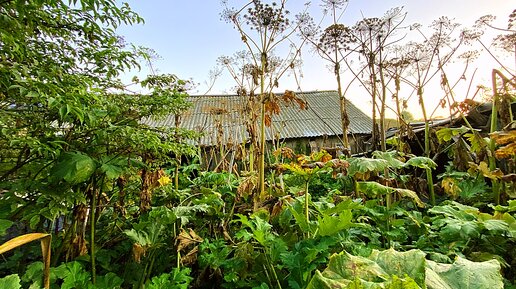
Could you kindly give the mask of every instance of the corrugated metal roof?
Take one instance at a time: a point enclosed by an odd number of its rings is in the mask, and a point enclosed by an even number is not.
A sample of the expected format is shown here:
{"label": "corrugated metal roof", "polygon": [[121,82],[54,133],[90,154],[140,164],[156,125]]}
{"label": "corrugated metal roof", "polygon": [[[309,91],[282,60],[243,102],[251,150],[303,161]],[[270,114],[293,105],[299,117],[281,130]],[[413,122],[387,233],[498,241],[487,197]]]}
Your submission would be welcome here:
{"label": "corrugated metal roof", "polygon": [[[311,92],[296,93],[297,97],[307,102],[307,110],[301,110],[297,104],[284,105],[280,103],[281,113],[272,117],[272,124],[270,128],[266,128],[266,139],[271,140],[274,136],[284,139],[295,138],[316,137],[325,135],[330,136],[341,134],[340,115],[338,95],[336,91],[315,91]],[[200,145],[215,145],[222,132],[221,142],[226,143],[240,143],[247,140],[248,136],[245,125],[246,106],[247,98],[235,95],[219,96],[207,96],[191,96],[187,99],[192,103],[192,107],[181,117],[181,127],[197,131],[204,134],[200,141]],[[350,121],[350,133],[359,134],[370,134],[372,126],[372,119],[347,100],[347,109]],[[173,114],[158,120],[147,119],[143,122],[153,127],[164,126],[175,126],[175,118]],[[255,113],[260,113],[256,108]]]}

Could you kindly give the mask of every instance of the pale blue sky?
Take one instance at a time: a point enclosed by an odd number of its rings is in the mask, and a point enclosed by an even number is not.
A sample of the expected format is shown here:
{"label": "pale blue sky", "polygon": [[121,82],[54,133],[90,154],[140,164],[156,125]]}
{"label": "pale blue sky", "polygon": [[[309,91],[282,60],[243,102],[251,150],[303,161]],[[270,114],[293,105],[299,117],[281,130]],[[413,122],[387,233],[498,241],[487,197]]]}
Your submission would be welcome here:
{"label": "pale blue sky", "polygon": [[[127,42],[152,48],[163,58],[155,62],[154,66],[160,73],[172,73],[186,79],[191,78],[200,85],[194,93],[202,94],[206,89],[205,83],[209,76],[209,71],[215,66],[217,58],[222,55],[230,55],[237,51],[244,49],[238,33],[232,26],[220,19],[221,6],[219,0],[190,0],[186,1],[172,0],[126,0],[132,8],[145,19],[145,24],[119,28],[118,32],[125,37]],[[496,15],[501,26],[506,26],[508,16],[516,6],[516,1],[510,0],[391,0],[351,0],[342,20],[344,24],[352,25],[363,17],[380,17],[390,8],[403,6],[408,15],[405,23],[410,24],[416,22],[426,26],[442,15],[454,18],[465,26],[471,26],[480,16],[488,14]],[[330,71],[325,67],[326,63],[305,49],[303,59],[305,63],[301,88],[306,91],[336,89],[335,81]],[[231,93],[230,88],[235,85],[228,77],[220,77],[211,93]],[[364,110],[368,111],[368,106],[358,89],[349,98]],[[289,0],[286,6],[295,14],[303,8],[303,0]],[[296,90],[295,82],[284,78],[282,89]],[[319,1],[313,0],[310,12],[317,16],[320,10]],[[229,0],[230,6],[240,7],[248,1]],[[486,76],[477,73],[478,82],[488,82],[489,68]],[[149,72],[145,70],[139,73],[142,77]]]}

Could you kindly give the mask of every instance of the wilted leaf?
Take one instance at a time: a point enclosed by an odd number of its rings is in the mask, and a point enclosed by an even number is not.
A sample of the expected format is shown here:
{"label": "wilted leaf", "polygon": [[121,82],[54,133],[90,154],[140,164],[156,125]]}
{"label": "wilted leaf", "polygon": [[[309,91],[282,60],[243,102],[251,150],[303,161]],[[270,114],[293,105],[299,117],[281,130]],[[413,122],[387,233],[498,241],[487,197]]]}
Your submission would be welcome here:
{"label": "wilted leaf", "polygon": [[514,142],[499,148],[495,151],[495,155],[497,159],[511,158],[515,156],[516,154],[516,142]]}
{"label": "wilted leaf", "polygon": [[454,199],[456,199],[458,197],[461,192],[461,190],[456,179],[450,177],[446,177],[442,179],[441,186],[445,192],[447,194],[453,198]]}
{"label": "wilted leaf", "polygon": [[411,190],[398,188],[395,188],[395,192],[399,194],[400,196],[405,197],[411,198],[416,204],[418,206],[422,208],[426,207],[425,206],[425,205],[418,196],[417,193]]}
{"label": "wilted leaf", "polygon": [[308,176],[312,173],[313,169],[309,168],[304,168],[300,165],[295,163],[291,163],[289,164],[282,164],[281,167],[292,172],[297,175],[304,176]]}
{"label": "wilted leaf", "polygon": [[181,257],[181,264],[188,266],[195,264],[197,260],[198,248],[198,246],[196,246],[190,250],[187,254]]}
{"label": "wilted leaf", "polygon": [[142,245],[138,243],[134,243],[132,247],[132,253],[133,259],[136,263],[140,263],[142,257],[146,256],[146,247],[148,246],[142,246]]}
{"label": "wilted leaf", "polygon": [[509,131],[502,131],[491,133],[490,136],[494,141],[495,139],[496,144],[501,145],[513,143],[516,143],[516,130],[511,130]]}
{"label": "wilted leaf", "polygon": [[281,147],[273,152],[273,154],[274,156],[279,157],[280,155],[285,158],[291,159],[294,158],[295,154],[293,150],[291,148],[287,147]]}
{"label": "wilted leaf", "polygon": [[[503,175],[502,171],[500,169],[496,169],[492,171],[489,168],[486,162],[482,162],[478,165],[472,162],[469,163],[470,167],[470,171],[471,170],[479,172],[485,177],[489,178],[493,180],[497,180],[501,178]],[[470,174],[474,175],[474,172]]]}
{"label": "wilted leaf", "polygon": [[186,230],[182,229],[176,240],[177,247],[177,251],[181,251],[182,249],[187,247],[192,244],[195,244],[200,243],[204,240],[199,236],[190,228],[189,229],[188,233]]}

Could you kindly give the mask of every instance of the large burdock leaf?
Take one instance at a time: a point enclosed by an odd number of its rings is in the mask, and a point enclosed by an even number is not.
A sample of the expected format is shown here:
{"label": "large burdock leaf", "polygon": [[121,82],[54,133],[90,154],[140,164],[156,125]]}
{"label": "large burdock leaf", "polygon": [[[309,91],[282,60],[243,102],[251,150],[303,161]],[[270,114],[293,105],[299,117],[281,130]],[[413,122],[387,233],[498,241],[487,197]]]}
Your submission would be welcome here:
{"label": "large burdock leaf", "polygon": [[376,198],[377,196],[386,195],[390,193],[396,193],[402,197],[406,197],[410,198],[420,207],[425,207],[425,205],[418,196],[416,192],[407,189],[395,188],[386,186],[376,182],[370,181],[362,181],[357,183],[357,188],[359,192],[363,193],[367,196],[372,198]]}
{"label": "large burdock leaf", "polygon": [[378,172],[382,171],[389,166],[389,162],[383,159],[361,158],[352,158],[347,161],[349,162],[348,173],[349,176],[353,176],[356,174],[365,174],[371,172]]}
{"label": "large burdock leaf", "polygon": [[[51,242],[51,235],[44,233],[31,233],[16,237],[0,245],[0,254],[2,254],[20,246],[36,240],[40,240],[44,266],[44,273],[43,278],[44,288],[46,289],[50,288],[50,274]],[[10,287],[0,287],[1,288],[12,288]]]}
{"label": "large burdock leaf", "polygon": [[405,252],[398,252],[393,249],[383,251],[373,250],[372,254],[368,257],[353,256],[346,252],[335,254],[331,257],[327,268],[322,272],[316,271],[307,288],[312,289],[335,289],[339,288],[346,289],[356,288],[375,289],[418,289],[422,288],[435,289],[503,289],[502,277],[500,273],[500,264],[495,260],[483,262],[474,262],[458,257],[454,264],[444,264],[426,260],[424,251],[418,250],[412,250]]}
{"label": "large burdock leaf", "polygon": [[373,156],[377,159],[382,159],[387,161],[388,163],[389,168],[394,169],[398,169],[404,167],[404,162],[400,161],[397,157],[398,157],[398,152],[396,151],[385,152],[379,151],[375,151],[374,153],[373,151]]}
{"label": "large burdock leaf", "polygon": [[498,261],[493,260],[482,262],[473,262],[460,257],[459,256],[453,264],[442,264],[427,260],[426,280],[426,284],[429,289],[503,289],[503,284],[502,277],[500,273],[501,267]]}
{"label": "large burdock leaf", "polygon": [[386,195],[392,192],[393,188],[386,186],[383,185],[379,183],[371,181],[360,181],[362,182],[357,182],[357,188],[360,193],[363,193],[369,197],[374,198],[378,196]]}
{"label": "large burdock leaf", "polygon": [[391,275],[404,276],[405,274],[412,278],[419,286],[423,287],[425,280],[425,253],[420,250],[411,250],[404,252],[399,252],[391,248],[383,251],[374,250],[368,258],[377,263],[387,274]]}
{"label": "large burdock leaf", "polygon": [[[368,258],[357,256],[353,256],[346,252],[342,252],[331,257],[327,268],[322,273],[317,270],[315,274],[307,288],[311,289],[338,288],[391,289],[403,288],[408,289],[417,289],[422,288],[413,280],[413,276],[423,284],[424,280],[424,253],[417,250],[412,250],[404,253],[391,250],[381,252],[374,250],[372,254]],[[402,278],[394,276],[396,274],[406,277]]]}
{"label": "large burdock leaf", "polygon": [[427,157],[423,157],[417,156],[411,158],[405,163],[405,167],[412,166],[412,167],[416,167],[424,169],[435,169],[437,166],[437,164],[431,159]]}
{"label": "large burdock leaf", "polygon": [[[317,271],[306,289],[327,288],[345,288],[352,283],[358,283],[357,280],[364,281],[370,281],[382,282],[385,280],[381,276],[387,276],[386,272],[377,264],[375,262],[363,257],[358,256],[354,256],[344,251],[338,254],[331,256],[328,266],[322,273]],[[364,286],[364,288],[370,288],[365,286]]]}

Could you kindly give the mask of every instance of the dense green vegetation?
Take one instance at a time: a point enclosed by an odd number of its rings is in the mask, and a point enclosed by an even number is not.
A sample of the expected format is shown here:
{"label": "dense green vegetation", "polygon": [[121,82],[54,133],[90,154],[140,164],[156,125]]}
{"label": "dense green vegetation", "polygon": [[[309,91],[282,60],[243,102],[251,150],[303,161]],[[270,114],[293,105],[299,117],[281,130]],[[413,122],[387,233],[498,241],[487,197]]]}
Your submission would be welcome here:
{"label": "dense green vegetation", "polygon": [[[0,0],[0,240],[7,242],[0,246],[0,288],[110,288],[454,288],[514,288],[516,272],[516,201],[515,188],[516,134],[513,116],[505,106],[516,98],[514,78],[507,70],[493,71],[493,107],[491,134],[482,135],[471,127],[444,128],[434,133],[426,126],[423,156],[412,155],[402,134],[388,142],[382,132],[380,149],[362,157],[343,156],[337,159],[322,151],[303,156],[286,147],[279,148],[266,163],[264,138],[251,140],[259,160],[258,169],[236,175],[223,171],[204,171],[196,161],[197,148],[191,145],[194,134],[176,127],[148,127],[140,120],[172,113],[178,117],[190,106],[185,100],[188,83],[173,75],[155,75],[133,81],[150,92],[144,95],[129,93],[119,78],[121,73],[151,59],[148,49],[129,47],[115,34],[116,26],[143,22],[127,5],[118,6],[114,0]],[[249,2],[252,25],[280,25],[286,32],[283,5],[271,6]],[[256,76],[263,123],[272,105],[268,96],[275,83],[266,86],[268,46],[254,64],[262,70]],[[514,40],[513,13],[510,18],[505,42]],[[386,67],[370,53],[367,68]],[[438,147],[448,160],[438,164],[432,158]],[[373,97],[385,95],[385,87],[374,88]],[[272,15],[280,15],[280,22],[263,21]],[[261,44],[274,43],[274,37]]]}

